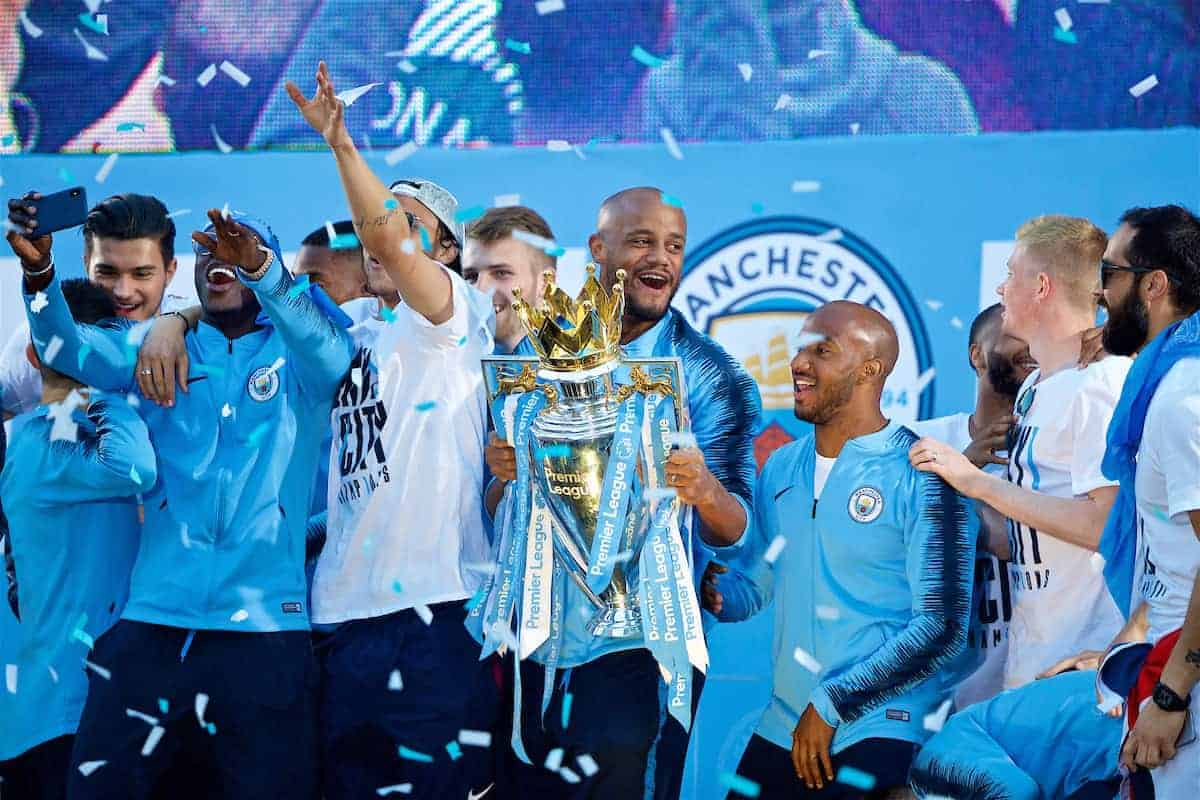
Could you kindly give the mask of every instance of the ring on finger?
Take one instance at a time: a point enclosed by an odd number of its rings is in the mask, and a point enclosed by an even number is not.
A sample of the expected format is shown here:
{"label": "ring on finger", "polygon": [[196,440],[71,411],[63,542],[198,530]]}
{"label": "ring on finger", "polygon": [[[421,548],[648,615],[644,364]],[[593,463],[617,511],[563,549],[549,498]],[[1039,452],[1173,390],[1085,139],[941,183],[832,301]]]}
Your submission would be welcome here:
{"label": "ring on finger", "polygon": [[139,369],[139,374],[144,375],[150,375],[152,374],[152,370],[148,368],[144,368],[140,370]]}

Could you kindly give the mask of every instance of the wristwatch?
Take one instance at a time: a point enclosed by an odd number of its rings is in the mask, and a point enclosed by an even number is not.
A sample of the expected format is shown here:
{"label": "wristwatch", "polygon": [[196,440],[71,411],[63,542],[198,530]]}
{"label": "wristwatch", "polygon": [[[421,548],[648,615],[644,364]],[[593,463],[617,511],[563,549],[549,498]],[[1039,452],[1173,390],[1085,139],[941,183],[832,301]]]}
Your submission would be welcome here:
{"label": "wristwatch", "polygon": [[1160,681],[1155,686],[1153,690],[1152,699],[1156,706],[1167,712],[1179,712],[1187,710],[1190,704],[1190,695],[1182,698],[1172,689]]}

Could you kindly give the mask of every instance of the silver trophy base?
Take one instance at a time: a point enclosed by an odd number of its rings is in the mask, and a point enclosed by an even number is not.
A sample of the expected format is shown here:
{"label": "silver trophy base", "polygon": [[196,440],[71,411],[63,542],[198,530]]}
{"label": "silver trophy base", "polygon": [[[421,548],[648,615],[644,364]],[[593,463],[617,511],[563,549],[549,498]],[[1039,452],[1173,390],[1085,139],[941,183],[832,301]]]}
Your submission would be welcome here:
{"label": "silver trophy base", "polygon": [[627,606],[623,607],[606,606],[597,612],[587,625],[587,632],[594,637],[627,638],[639,637],[642,633],[641,614],[639,608]]}

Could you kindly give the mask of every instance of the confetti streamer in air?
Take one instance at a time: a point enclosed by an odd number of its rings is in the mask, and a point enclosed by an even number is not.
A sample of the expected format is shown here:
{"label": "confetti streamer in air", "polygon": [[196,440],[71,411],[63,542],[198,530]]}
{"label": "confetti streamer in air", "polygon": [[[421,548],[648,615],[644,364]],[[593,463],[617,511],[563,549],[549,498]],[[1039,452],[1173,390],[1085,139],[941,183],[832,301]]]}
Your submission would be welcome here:
{"label": "confetti streamer in air", "polygon": [[818,49],[810,49],[807,54],[807,58],[810,60],[823,57],[834,53],[830,50]]}
{"label": "confetti streamer in air", "polygon": [[505,48],[516,52],[528,55],[531,51],[530,45],[526,42],[522,42],[509,38],[507,38],[505,42]]}
{"label": "confetti streamer in air", "polygon": [[943,727],[951,709],[952,699],[947,699],[933,712],[925,716],[923,720],[923,727],[927,730],[934,732],[940,731]]}
{"label": "confetti streamer in air", "polygon": [[963,322],[959,317],[955,316],[950,319],[950,325],[955,328],[961,330],[963,327]]}
{"label": "confetti streamer in air", "polygon": [[403,588],[401,582],[398,580],[394,580],[392,586],[393,591],[398,594],[403,592]]}
{"label": "confetti streamer in air", "polygon": [[565,6],[563,0],[539,0],[535,4],[535,9],[539,15],[544,15],[564,10]]}
{"label": "confetti streamer in air", "polygon": [[463,754],[458,742],[454,741],[446,743],[445,748],[450,756],[452,761],[456,761],[461,758]]}
{"label": "confetti streamer in air", "polygon": [[567,140],[555,139],[551,139],[546,142],[547,149],[551,152],[568,152],[572,149],[570,144]]}
{"label": "confetti streamer in air", "polygon": [[853,787],[862,791],[868,791],[872,790],[876,783],[876,777],[870,773],[848,766],[841,766],[838,770],[835,780],[839,783]]}
{"label": "confetti streamer in air", "polygon": [[404,783],[385,787],[381,787],[375,790],[378,796],[386,796],[392,794],[411,794],[412,788],[412,783]]}
{"label": "confetti streamer in air", "polygon": [[1057,41],[1067,44],[1077,44],[1077,35],[1072,31],[1055,28],[1053,32],[1053,38]]}
{"label": "confetti streamer in air", "polygon": [[127,717],[139,719],[150,725],[156,725],[160,722],[157,718],[139,711],[135,709],[127,708],[126,713]]}
{"label": "confetti streamer in air", "polygon": [[161,74],[155,78],[155,86],[162,85],[169,87],[176,85],[176,80],[165,74]]}
{"label": "confetti streamer in air", "polygon": [[217,732],[217,728],[214,723],[210,722],[204,727],[208,734],[215,736]]}
{"label": "confetti streamer in air", "polygon": [[197,693],[194,702],[194,710],[199,723],[202,728],[206,726],[206,722],[204,718],[209,701],[209,696],[205,693]]}
{"label": "confetti streamer in air", "polygon": [[501,195],[496,195],[493,200],[493,206],[497,208],[504,207],[515,206],[520,205],[520,194],[503,194]]}
{"label": "confetti streamer in air", "polygon": [[773,111],[777,111],[791,107],[794,101],[790,95],[786,93],[781,93],[776,102],[773,108]]}
{"label": "confetti streamer in air", "polygon": [[580,777],[573,771],[566,767],[562,767],[559,771],[560,777],[566,782],[572,784],[576,784],[581,782]]}
{"label": "confetti streamer in air", "polygon": [[186,215],[191,213],[191,209],[181,209],[174,211],[170,212],[167,216],[167,218],[174,218]]}
{"label": "confetti streamer in air", "polygon": [[772,564],[777,560],[787,543],[785,537],[778,535],[774,537],[764,555],[764,559],[767,563]]}
{"label": "confetti streamer in air", "polygon": [[214,124],[210,124],[210,131],[219,151],[224,154],[232,153],[233,147],[225,142],[221,137],[217,131]]}
{"label": "confetti streamer in air", "polygon": [[935,368],[930,367],[918,376],[918,378],[913,388],[914,393],[919,396],[934,378],[936,374]]}
{"label": "confetti streamer in air", "polygon": [[464,335],[457,340],[456,345],[460,347],[465,345],[468,340],[468,336]]}
{"label": "confetti streamer in air", "polygon": [[661,200],[663,204],[679,208],[683,207],[682,201],[678,198],[671,195],[665,192],[661,193]]}
{"label": "confetti streamer in air", "polygon": [[724,772],[719,777],[719,782],[721,786],[728,790],[749,798],[756,798],[760,795],[761,789],[760,785],[754,781],[734,773]]}
{"label": "confetti streamer in air", "polygon": [[456,222],[465,223],[475,220],[483,216],[487,209],[481,205],[476,205],[456,212],[454,218]]}
{"label": "confetti streamer in air", "polygon": [[196,77],[196,81],[202,88],[207,86],[215,77],[217,73],[217,66],[211,63]]}
{"label": "confetti streamer in air", "polygon": [[393,309],[386,306],[381,306],[380,313],[381,317],[388,323],[395,323],[397,316]]}
{"label": "confetti streamer in air", "polygon": [[74,183],[75,181],[73,174],[64,167],[58,170],[58,178],[65,183]]}
{"label": "confetti streamer in air", "polygon": [[414,610],[417,615],[427,626],[431,624],[433,617],[431,610],[425,605],[419,604],[414,606]]}
{"label": "confetti streamer in air", "polygon": [[394,670],[389,674],[388,689],[392,691],[401,691],[403,688],[402,676],[398,670]]}
{"label": "confetti streamer in air", "polygon": [[412,239],[407,239],[401,243],[401,249],[403,253],[410,254],[415,253],[417,248]]}
{"label": "confetti streamer in air", "polygon": [[249,618],[249,613],[244,609],[239,609],[231,615],[230,619],[232,622],[239,623],[244,621]]}
{"label": "confetti streamer in air", "polygon": [[739,63],[737,67],[744,81],[749,82],[753,75],[753,67],[748,63]]}
{"label": "confetti streamer in air", "polygon": [[639,45],[635,45],[631,52],[631,57],[640,63],[648,67],[653,68],[659,67],[664,63],[664,59],[654,55],[643,48]]}
{"label": "confetti streamer in air", "polygon": [[116,131],[119,133],[137,131],[144,132],[146,128],[144,123],[134,121],[132,122],[125,122],[118,124]]}
{"label": "confetti streamer in air", "polygon": [[22,10],[19,16],[20,22],[27,35],[34,39],[38,38],[43,35],[43,30],[31,21],[27,15],[27,11]]}
{"label": "confetti streamer in air", "polygon": [[390,167],[392,167],[414,154],[420,147],[414,142],[410,141],[391,150],[385,155],[385,163]]}
{"label": "confetti streamer in air", "polygon": [[804,668],[814,674],[819,674],[822,668],[821,664],[810,654],[802,648],[796,647],[793,653],[794,660]]}
{"label": "confetti streamer in air", "polygon": [[141,754],[143,757],[151,755],[165,733],[165,728],[155,725],[150,731],[141,749]]}
{"label": "confetti streamer in air", "polygon": [[687,431],[675,431],[668,434],[666,438],[668,443],[672,446],[683,449],[698,448],[698,443],[694,434]]}
{"label": "confetti streamer in air", "polygon": [[934,311],[940,310],[945,304],[940,300],[926,299],[925,303],[927,307]]}
{"label": "confetti streamer in air", "polygon": [[561,767],[564,753],[563,748],[554,748],[548,754],[544,764],[545,768],[553,772],[557,772]]}
{"label": "confetti streamer in air", "polygon": [[1094,574],[1099,574],[1103,572],[1106,562],[1105,558],[1100,553],[1096,552],[1091,554],[1089,558],[1089,565]]}
{"label": "confetti streamer in air", "polygon": [[46,295],[42,292],[38,290],[30,304],[30,309],[34,314],[38,314],[42,310],[48,306],[48,300]]}
{"label": "confetti streamer in air", "polygon": [[821,189],[821,182],[813,180],[798,180],[791,183],[791,191],[794,193],[805,193],[816,192]]}
{"label": "confetti streamer in air", "polygon": [[1070,31],[1073,26],[1073,21],[1068,10],[1064,7],[1059,7],[1054,13],[1055,18],[1060,28],[1065,31]]}
{"label": "confetti streamer in air", "polygon": [[18,687],[18,665],[14,664],[5,664],[5,678],[6,690],[11,694],[16,694]]}
{"label": "confetti streamer in air", "polygon": [[83,776],[88,777],[101,767],[107,764],[107,760],[99,760],[95,761],[90,761],[81,763],[78,768],[79,771]]}
{"label": "confetti streamer in air", "polygon": [[854,122],[849,125],[852,135],[857,135],[860,131],[861,127],[861,123]]}
{"label": "confetti streamer in air", "polygon": [[100,50],[89,43],[77,28],[73,28],[73,32],[76,37],[84,47],[86,56],[90,60],[108,62],[108,56]]}
{"label": "confetti streamer in air", "polygon": [[164,698],[158,698],[157,702],[160,713],[164,715],[168,713],[169,705],[168,701]]}
{"label": "confetti streamer in air", "polygon": [[412,750],[402,745],[398,747],[399,756],[404,759],[425,763],[432,763],[434,759],[429,755],[418,751]]}
{"label": "confetti streamer in air", "polygon": [[105,668],[95,664],[90,661],[85,659],[84,662],[85,667],[90,669],[105,680],[111,680],[111,671]]}
{"label": "confetti streamer in air", "polygon": [[585,753],[578,756],[576,760],[581,770],[586,777],[590,777],[598,772],[599,768],[594,758],[589,754]]}
{"label": "confetti streamer in air", "polygon": [[436,407],[437,404],[436,401],[426,401],[416,405],[415,410],[419,412],[423,412],[431,410]]}
{"label": "confetti streamer in air", "polygon": [[432,247],[430,238],[428,233],[424,227],[419,227],[417,230],[424,251],[429,251]]}
{"label": "confetti streamer in air", "polygon": [[117,161],[119,154],[114,152],[107,157],[95,175],[95,179],[97,183],[104,183],[111,172]]}
{"label": "confetti streamer in air", "polygon": [[225,403],[222,407],[221,412],[221,416],[225,418],[229,417],[233,414],[233,410],[229,404]]}
{"label": "confetti streamer in air", "polygon": [[1156,74],[1152,74],[1128,89],[1129,93],[1135,98],[1139,98],[1154,88],[1158,85],[1158,80]]}
{"label": "confetti streamer in air", "polygon": [[220,71],[237,82],[240,86],[245,87],[251,82],[251,77],[227,60],[224,60],[220,65]]}
{"label": "confetti streamer in air", "polygon": [[830,621],[836,620],[840,618],[840,611],[836,607],[823,605],[819,605],[815,607],[816,616],[820,619]]}
{"label": "confetti streamer in air", "polygon": [[287,295],[289,299],[294,299],[299,295],[307,291],[310,285],[310,279],[308,274],[301,274],[294,282],[292,287],[288,290]]}
{"label": "confetti streamer in air", "polygon": [[463,745],[487,748],[491,746],[492,736],[490,732],[470,729],[461,729],[458,734],[457,741]]}
{"label": "confetti streamer in air", "polygon": [[570,719],[573,702],[573,693],[569,692],[565,692],[563,696],[562,705],[561,722],[564,730],[568,728]]}
{"label": "confetti streamer in air", "polygon": [[96,19],[87,13],[82,13],[77,16],[78,21],[83,25],[95,33],[107,36],[109,33],[107,25],[108,15],[97,15]]}
{"label": "confetti streamer in air", "polygon": [[521,230],[515,230],[511,233],[513,238],[526,243],[552,256],[560,256],[565,253],[565,249],[552,240]]}
{"label": "confetti streamer in air", "polygon": [[684,157],[674,136],[671,130],[665,126],[660,129],[660,135],[668,151],[672,157],[678,160],[683,160]]}
{"label": "confetti streamer in air", "polygon": [[350,107],[356,101],[374,88],[383,84],[375,82],[344,90],[336,94],[337,99],[341,101],[345,107]]}

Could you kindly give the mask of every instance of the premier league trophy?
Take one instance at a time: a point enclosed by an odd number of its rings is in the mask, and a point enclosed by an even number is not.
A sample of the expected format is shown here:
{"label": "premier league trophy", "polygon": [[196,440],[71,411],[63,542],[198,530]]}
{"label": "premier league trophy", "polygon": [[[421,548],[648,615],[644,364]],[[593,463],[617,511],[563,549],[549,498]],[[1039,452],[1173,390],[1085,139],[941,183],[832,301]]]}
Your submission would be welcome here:
{"label": "premier league trophy", "polygon": [[[594,265],[588,265],[588,277],[576,300],[558,288],[549,272],[542,305],[534,309],[516,291],[514,307],[525,326],[538,358],[496,357],[485,359],[485,374],[497,430],[509,430],[503,407],[522,393],[540,392],[546,400],[526,436],[527,445],[516,457],[528,465],[532,480],[551,517],[553,551],[568,576],[597,609],[587,628],[594,636],[629,637],[643,635],[638,595],[639,560],[651,520],[645,493],[647,473],[641,458],[643,420],[633,415],[638,406],[624,404],[636,393],[668,403],[674,431],[683,417],[685,396],[677,358],[622,361],[620,347],[624,271],[619,271],[611,295],[597,282]],[[613,376],[624,362],[631,382],[617,386]],[[609,580],[597,588],[601,574]]]}
{"label": "premier league trophy", "polygon": [[675,357],[625,358],[620,347],[624,271],[620,271],[610,294],[599,283],[594,265],[588,265],[587,278],[576,299],[560,290],[549,272],[542,302],[535,308],[517,293],[514,305],[537,356],[487,356],[483,364],[494,428],[516,449],[517,479],[508,484],[495,521],[498,566],[472,604],[467,624],[484,641],[483,656],[507,646],[522,660],[538,650],[549,675],[558,661],[570,582],[586,600],[572,606],[590,612],[585,629],[593,640],[608,638],[641,639],[655,657],[670,688],[669,711],[689,726],[691,666],[706,670],[707,658],[687,536],[689,513],[666,484],[664,466],[673,446],[689,438],[681,362]]}

